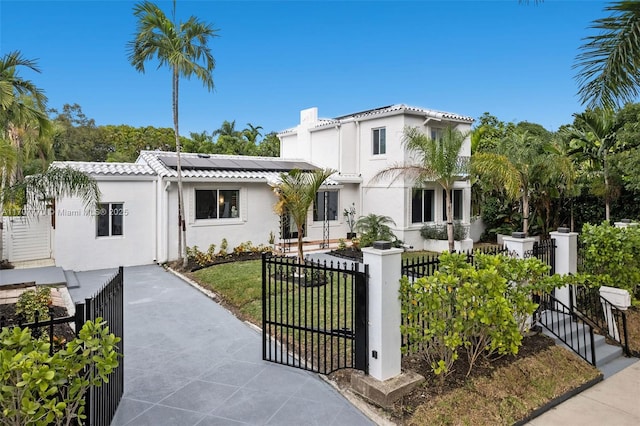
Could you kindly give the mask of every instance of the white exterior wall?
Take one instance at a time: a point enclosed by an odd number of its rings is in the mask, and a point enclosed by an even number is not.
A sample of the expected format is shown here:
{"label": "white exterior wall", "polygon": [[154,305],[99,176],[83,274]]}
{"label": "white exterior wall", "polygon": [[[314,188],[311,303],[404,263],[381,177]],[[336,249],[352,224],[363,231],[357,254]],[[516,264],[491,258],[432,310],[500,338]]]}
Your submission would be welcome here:
{"label": "white exterior wall", "polygon": [[[352,203],[355,203],[356,213],[356,219],[360,215],[361,209],[359,202],[359,192],[358,185],[352,184],[346,184],[337,189],[339,191],[338,204],[338,216],[336,221],[329,221],[329,238],[332,239],[346,238],[346,234],[350,231],[343,215],[343,211],[351,206]],[[311,241],[322,240],[323,236],[323,231],[324,221],[313,221],[313,212],[311,208],[307,216],[307,233],[305,239]],[[334,190],[330,186],[328,190]]]}
{"label": "white exterior wall", "polygon": [[81,201],[76,198],[65,198],[58,201],[56,207],[56,231],[54,235],[54,249],[56,265],[66,269],[79,271],[137,265],[154,263],[155,257],[155,181],[144,180],[132,181],[115,180],[105,181],[98,181],[101,194],[101,203],[123,203],[125,212],[123,220],[123,236],[103,237],[96,237],[96,216],[85,214]]}
{"label": "white exterior wall", "polygon": [[[187,247],[197,246],[202,251],[206,251],[210,244],[215,244],[218,252],[223,238],[227,240],[228,245],[227,251],[231,252],[233,248],[244,242],[251,241],[253,245],[268,244],[269,234],[273,232],[277,240],[279,233],[279,219],[273,209],[277,200],[270,186],[264,182],[256,182],[252,183],[242,182],[235,183],[227,182],[182,182],[185,196],[185,215],[187,219]],[[240,205],[238,218],[195,220],[195,189],[208,189],[239,190],[239,197]],[[169,236],[168,245],[169,260],[174,260],[178,258],[177,221],[177,184],[172,182],[169,192],[167,232]]]}
{"label": "white exterior wall", "polygon": [[[316,107],[301,111],[301,122],[294,130],[280,135],[281,143],[281,157],[303,159],[321,167],[330,167],[345,175],[359,175],[363,181],[353,197],[358,199],[357,217],[372,213],[391,217],[397,225],[391,227],[396,235],[406,243],[418,248],[422,247],[423,240],[419,233],[422,223],[411,224],[412,182],[406,182],[401,176],[392,183],[390,179],[372,181],[373,177],[381,170],[393,164],[401,164],[412,160],[402,146],[404,126],[419,127],[429,136],[432,128],[444,128],[451,125],[463,133],[470,131],[472,124],[433,120],[425,120],[424,116],[394,113],[345,119],[339,123],[330,123],[317,128],[313,126],[320,124]],[[463,189],[462,223],[470,223],[471,204],[471,188],[469,180],[455,182],[454,189]],[[434,216],[436,223],[447,222],[441,208],[445,202],[440,185],[434,183],[427,188],[435,190],[435,207]],[[382,155],[373,155],[373,129],[383,127],[386,132],[386,153]],[[309,239],[321,239],[321,224],[309,226],[308,235]],[[471,142],[468,136],[461,149],[460,156],[471,157]],[[341,201],[340,212],[344,208]]]}

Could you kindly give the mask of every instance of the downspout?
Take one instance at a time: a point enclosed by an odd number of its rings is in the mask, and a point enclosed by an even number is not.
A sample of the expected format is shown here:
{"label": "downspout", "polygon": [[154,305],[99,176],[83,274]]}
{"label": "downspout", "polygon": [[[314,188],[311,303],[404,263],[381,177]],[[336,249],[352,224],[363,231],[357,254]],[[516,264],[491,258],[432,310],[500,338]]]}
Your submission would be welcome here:
{"label": "downspout", "polygon": [[[357,147],[356,152],[356,169],[359,176],[362,176],[361,163],[362,152],[361,151],[361,135],[360,122],[356,120],[355,122],[356,126],[356,143]],[[364,193],[366,182],[359,183],[359,201],[361,213],[364,217],[365,208],[364,210]]]}

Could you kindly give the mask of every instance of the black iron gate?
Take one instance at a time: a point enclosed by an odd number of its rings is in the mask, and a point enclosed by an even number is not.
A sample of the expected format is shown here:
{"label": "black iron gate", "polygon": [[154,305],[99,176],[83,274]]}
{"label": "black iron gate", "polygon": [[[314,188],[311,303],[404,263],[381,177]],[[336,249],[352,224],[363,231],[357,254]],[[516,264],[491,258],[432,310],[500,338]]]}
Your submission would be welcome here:
{"label": "black iron gate", "polygon": [[[84,310],[85,321],[94,320],[99,317],[103,318],[106,322],[110,332],[121,338],[118,347],[118,353],[123,356],[124,335],[123,300],[124,292],[123,285],[124,281],[123,269],[121,266],[117,273],[91,298],[85,299]],[[86,397],[87,401],[87,424],[91,426],[109,425],[114,416],[124,391],[124,358],[120,357],[118,366],[109,377],[108,383],[104,383],[99,387],[91,387]]]}
{"label": "black iron gate", "polygon": [[550,266],[549,275],[555,275],[555,252],[556,246],[555,239],[548,239],[542,240],[539,242],[534,242],[532,250],[529,250],[524,253],[525,258],[533,257],[537,258],[545,263]]}
{"label": "black iron gate", "polygon": [[264,254],[262,260],[262,311],[263,359],[269,361],[324,374],[345,368],[353,368],[367,372],[367,284],[368,268],[354,261],[350,267],[346,262],[331,264],[307,261],[300,264],[296,258]]}

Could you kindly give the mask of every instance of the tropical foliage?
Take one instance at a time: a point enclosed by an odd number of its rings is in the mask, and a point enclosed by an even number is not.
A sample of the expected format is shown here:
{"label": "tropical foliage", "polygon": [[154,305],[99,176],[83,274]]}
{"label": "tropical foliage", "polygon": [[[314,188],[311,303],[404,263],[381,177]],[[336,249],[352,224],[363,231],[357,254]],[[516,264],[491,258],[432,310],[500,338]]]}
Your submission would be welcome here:
{"label": "tropical foliage", "polygon": [[177,163],[178,197],[178,223],[179,233],[178,246],[179,256],[185,267],[187,263],[186,248],[186,231],[180,155],[181,147],[179,132],[179,85],[180,77],[190,78],[194,75],[209,91],[213,90],[214,84],[212,73],[215,66],[215,61],[208,45],[209,40],[216,36],[216,31],[210,24],[204,23],[192,15],[186,22],[176,22],[176,1],[173,2],[173,20],[169,19],[159,7],[151,2],[145,1],[134,6],[134,16],[138,19],[135,39],[128,43],[129,61],[140,72],[145,73],[145,63],[156,60],[160,66],[170,67],[172,78],[172,105]]}
{"label": "tropical foliage", "polygon": [[375,241],[389,241],[394,243],[397,242],[397,238],[391,229],[389,225],[396,225],[391,217],[382,215],[377,215],[372,213],[365,216],[361,216],[355,223],[354,229],[360,234],[360,245],[363,247],[367,247],[372,246]]}
{"label": "tropical foliage", "polygon": [[298,169],[294,169],[287,173],[280,173],[280,180],[274,187],[274,191],[278,199],[274,209],[277,214],[281,215],[289,215],[295,224],[297,229],[297,250],[299,262],[302,262],[304,258],[303,245],[304,230],[309,210],[316,198],[316,194],[321,187],[325,182],[335,171],[330,169],[319,169],[312,172],[302,171]]}
{"label": "tropical foliage", "polygon": [[468,263],[466,254],[444,253],[439,257],[439,269],[433,275],[412,281],[405,277],[401,278],[400,295],[402,314],[407,320],[401,327],[401,331],[412,345],[402,348],[406,352],[420,349],[435,374],[445,376],[450,372],[454,362],[464,350],[468,358],[469,374],[480,358],[488,359],[495,355],[517,354],[528,325],[527,320],[538,306],[531,300],[531,295],[539,291],[547,290],[558,284],[557,280],[552,281],[548,276],[548,266],[535,258],[523,260],[501,255],[474,254],[475,266]]}
{"label": "tropical foliage", "polygon": [[440,185],[446,194],[446,211],[448,242],[450,251],[454,251],[453,210],[451,192],[456,181],[466,179],[468,175],[468,158],[460,156],[462,146],[468,135],[461,132],[450,126],[442,131],[442,136],[433,140],[416,127],[408,127],[404,129],[403,144],[414,161],[394,164],[380,171],[374,176],[373,181],[377,181],[388,177],[392,178],[391,183],[401,176],[411,182],[414,187],[420,188],[429,182],[435,182]]}

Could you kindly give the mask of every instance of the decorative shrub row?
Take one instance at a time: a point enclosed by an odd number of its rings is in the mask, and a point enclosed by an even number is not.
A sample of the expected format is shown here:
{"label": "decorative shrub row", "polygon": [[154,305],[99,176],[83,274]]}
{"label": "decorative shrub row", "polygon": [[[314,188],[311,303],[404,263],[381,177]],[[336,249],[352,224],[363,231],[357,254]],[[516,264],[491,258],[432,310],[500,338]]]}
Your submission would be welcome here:
{"label": "decorative shrub row", "polygon": [[468,375],[480,357],[489,358],[494,355],[517,354],[528,325],[527,320],[537,307],[532,298],[532,294],[550,290],[554,287],[562,285],[560,276],[548,277],[548,265],[535,258],[521,260],[502,255],[488,255],[477,252],[475,256],[475,267],[467,262],[466,254],[453,254],[445,253],[440,256],[439,270],[431,276],[410,282],[406,276],[402,278],[400,287],[403,321],[401,331],[412,343],[412,347],[420,347],[423,355],[435,374],[444,376],[450,372],[452,366],[462,349],[466,349],[469,365]]}
{"label": "decorative shrub row", "polygon": [[[447,224],[426,224],[421,228],[420,232],[421,236],[425,239],[440,240],[448,240],[447,229]],[[466,239],[468,234],[468,226],[464,225],[459,222],[454,222],[454,241],[460,241]]]}
{"label": "decorative shrub row", "polygon": [[[188,259],[195,262],[200,266],[205,266],[213,263],[218,259],[227,257],[230,253],[227,251],[228,247],[227,239],[223,239],[220,246],[220,248],[216,253],[216,244],[211,244],[205,253],[199,250],[198,246],[194,246],[191,248],[187,247],[187,255]],[[235,255],[240,255],[254,253],[254,254],[268,252],[272,252],[272,247],[261,244],[255,247],[251,241],[246,241],[233,248],[232,253]]]}

